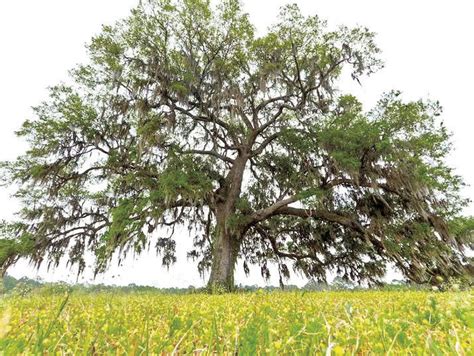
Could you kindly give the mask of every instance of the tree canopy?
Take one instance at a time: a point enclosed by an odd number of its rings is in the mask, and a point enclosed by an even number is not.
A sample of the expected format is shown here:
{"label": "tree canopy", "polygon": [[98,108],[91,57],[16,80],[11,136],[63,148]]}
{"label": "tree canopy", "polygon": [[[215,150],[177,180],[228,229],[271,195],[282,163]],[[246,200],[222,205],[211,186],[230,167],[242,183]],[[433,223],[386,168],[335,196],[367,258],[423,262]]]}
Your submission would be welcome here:
{"label": "tree canopy", "polygon": [[[422,100],[406,103],[399,92],[387,92],[372,110],[366,111],[356,97],[338,90],[337,83],[343,74],[359,81],[382,67],[373,33],[362,27],[330,29],[318,16],[304,16],[295,4],[283,7],[276,23],[260,36],[237,0],[222,0],[214,7],[209,0],[143,0],[126,19],[107,27],[88,44],[89,62],[72,70],[70,83],[51,87],[49,99],[35,108],[36,118],[25,122],[17,134],[29,142],[29,150],[16,160],[4,164],[4,178],[19,185],[16,195],[24,204],[16,221],[3,241],[22,241],[32,262],[58,264],[63,256],[83,271],[88,250],[95,256],[97,273],[106,270],[113,256],[124,257],[129,251],[139,254],[154,244],[165,266],[176,262],[174,231],[177,226],[187,226],[194,245],[188,256],[197,260],[200,272],[210,271],[209,284],[232,288],[235,263],[240,258],[247,272],[250,264],[258,264],[264,277],[270,276],[269,264],[276,263],[282,282],[292,269],[322,281],[330,269],[348,280],[378,282],[391,263],[412,281],[425,282],[438,275],[445,277],[462,275],[471,263],[464,250],[473,244],[471,233],[452,223],[466,202],[458,194],[463,181],[444,163],[451,146],[448,132],[440,120],[441,108],[437,102]],[[0,260],[4,268],[17,254],[12,250],[10,258]]]}

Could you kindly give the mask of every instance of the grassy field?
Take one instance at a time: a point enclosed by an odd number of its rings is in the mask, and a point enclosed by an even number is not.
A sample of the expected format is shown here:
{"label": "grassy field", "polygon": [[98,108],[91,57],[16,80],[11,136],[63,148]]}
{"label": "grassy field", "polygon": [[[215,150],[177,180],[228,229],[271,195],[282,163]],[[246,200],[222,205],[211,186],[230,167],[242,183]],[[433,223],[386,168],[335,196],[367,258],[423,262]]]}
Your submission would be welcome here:
{"label": "grassy field", "polygon": [[162,295],[154,293],[117,294],[113,293],[58,295],[35,295],[27,297],[7,297],[0,300],[0,352],[6,355],[39,353],[78,354],[212,354],[314,354],[337,355],[394,354],[473,355],[474,325],[473,292],[449,292],[445,293],[384,291],[334,292],[262,292],[222,295],[193,294],[189,295]]}

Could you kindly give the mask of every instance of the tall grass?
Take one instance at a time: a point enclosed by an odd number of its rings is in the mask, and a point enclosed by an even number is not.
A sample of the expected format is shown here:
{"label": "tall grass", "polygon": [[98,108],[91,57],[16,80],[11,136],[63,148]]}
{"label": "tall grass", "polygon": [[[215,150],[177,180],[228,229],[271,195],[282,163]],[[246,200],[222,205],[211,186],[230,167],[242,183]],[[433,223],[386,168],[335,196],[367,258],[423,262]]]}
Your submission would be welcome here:
{"label": "tall grass", "polygon": [[359,291],[354,292],[264,292],[222,295],[195,294],[191,295],[162,295],[155,293],[118,294],[114,293],[17,296],[4,299],[0,305],[0,349],[5,355],[22,354],[101,354],[108,353],[137,355],[160,354],[324,354],[328,355],[389,354],[473,355],[474,326],[473,291],[433,293],[424,291]]}

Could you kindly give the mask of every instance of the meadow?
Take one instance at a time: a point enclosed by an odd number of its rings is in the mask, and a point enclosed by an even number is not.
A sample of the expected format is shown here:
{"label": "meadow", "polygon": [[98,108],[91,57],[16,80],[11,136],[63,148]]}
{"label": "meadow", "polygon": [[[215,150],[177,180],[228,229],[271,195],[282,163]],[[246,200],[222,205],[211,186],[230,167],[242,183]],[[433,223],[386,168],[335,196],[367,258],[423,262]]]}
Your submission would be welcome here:
{"label": "meadow", "polygon": [[414,355],[472,355],[474,335],[473,291],[454,292],[401,291],[282,292],[259,292],[218,295],[199,294],[169,295],[154,293],[80,293],[49,295],[39,293],[28,296],[7,296],[0,300],[0,354],[8,355],[21,354],[121,354],[136,355],[159,354],[240,354],[244,355],[265,354],[367,355],[371,354]]}

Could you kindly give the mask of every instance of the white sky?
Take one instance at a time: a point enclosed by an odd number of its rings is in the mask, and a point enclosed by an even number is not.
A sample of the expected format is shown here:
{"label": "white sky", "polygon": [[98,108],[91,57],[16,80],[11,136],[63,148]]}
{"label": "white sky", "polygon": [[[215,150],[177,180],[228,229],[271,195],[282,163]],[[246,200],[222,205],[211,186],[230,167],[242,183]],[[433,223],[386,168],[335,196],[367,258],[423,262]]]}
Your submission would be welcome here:
{"label": "white sky", "polygon": [[[385,90],[401,89],[409,100],[425,97],[439,100],[444,108],[443,118],[447,127],[452,131],[455,151],[450,158],[450,163],[469,185],[474,184],[474,119],[472,110],[474,77],[474,48],[472,36],[474,35],[473,6],[469,0],[408,0],[390,1],[368,0],[296,0],[305,14],[316,14],[328,20],[331,25],[364,25],[378,34],[377,41],[386,65],[380,72],[362,81],[363,87],[346,83],[343,88],[357,95],[370,108]],[[92,36],[100,31],[101,24],[110,24],[128,14],[130,8],[137,4],[138,0],[2,0],[0,4],[0,160],[13,159],[26,148],[13,134],[25,119],[33,117],[30,107],[47,98],[46,87],[67,79],[67,71],[86,59],[84,45]],[[129,259],[122,268],[113,268],[95,282],[123,284],[133,283],[154,285],[160,287],[202,285],[206,282],[199,277],[194,264],[185,258],[186,249],[181,247],[178,251],[178,263],[168,271],[159,266],[159,261],[153,252],[135,260]],[[257,28],[262,31],[273,22],[280,6],[290,2],[279,0],[243,0],[244,6]],[[46,280],[75,280],[75,273],[61,267],[54,271],[35,271],[23,261],[9,271],[14,276],[40,277]],[[10,219],[18,205],[4,188],[0,193],[0,219]],[[247,278],[238,267],[236,278],[237,283],[264,285],[257,269]],[[188,245],[189,238],[185,234],[178,240],[178,247]],[[474,187],[466,187],[464,194],[474,200]],[[305,281],[300,278],[293,278],[289,281],[301,285]],[[474,215],[474,207],[472,203],[465,213]],[[91,275],[86,273],[79,281],[90,281]],[[275,275],[271,283],[278,284]]]}

